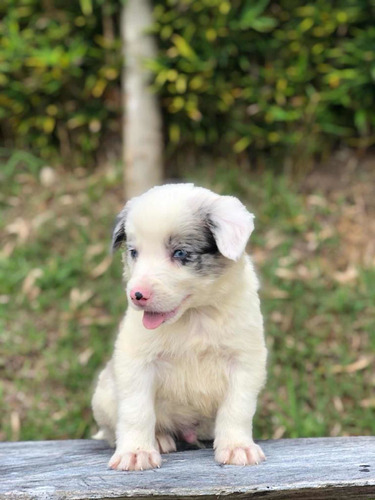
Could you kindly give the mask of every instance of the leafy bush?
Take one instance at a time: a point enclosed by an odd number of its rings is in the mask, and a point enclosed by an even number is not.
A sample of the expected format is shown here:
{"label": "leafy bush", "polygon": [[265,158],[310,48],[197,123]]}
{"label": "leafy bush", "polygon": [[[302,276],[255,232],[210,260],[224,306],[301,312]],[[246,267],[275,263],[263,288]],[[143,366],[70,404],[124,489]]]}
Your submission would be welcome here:
{"label": "leafy bush", "polygon": [[[304,2],[293,0],[154,0],[155,25],[153,29],[160,47],[158,59],[147,62],[155,74],[154,88],[160,93],[168,141],[176,146],[199,150],[203,147],[211,153],[259,156],[264,153],[280,158],[302,159],[341,143],[365,149],[375,141],[375,0],[347,0]],[[120,48],[118,20],[122,3],[114,0],[82,0],[75,2],[24,0],[5,0],[0,7],[0,134],[8,147],[26,148],[44,158],[61,156],[74,162],[92,160],[110,130],[120,137]]]}
{"label": "leafy bush", "polygon": [[116,1],[96,0],[94,5],[88,0],[78,2],[25,0],[4,0],[0,6],[0,117],[2,121],[1,134],[6,146],[30,149],[47,160],[57,156],[63,157],[65,163],[89,160],[100,145],[101,136],[112,127],[116,128],[119,104],[118,84],[120,69],[120,44],[117,36],[118,28],[114,23],[113,13],[118,6]]}
{"label": "leafy bush", "polygon": [[351,0],[303,2],[296,0],[281,0],[277,2],[266,0],[156,0],[155,15],[157,21],[154,30],[160,36],[161,50],[158,60],[150,64],[155,73],[155,84],[163,99],[170,139],[177,143],[209,144],[221,153],[229,144],[236,154],[248,149],[253,152],[270,151],[280,154],[280,149],[297,157],[324,147],[324,143],[335,144],[340,140],[352,146],[366,147],[374,142],[375,122],[375,2],[366,0]]}

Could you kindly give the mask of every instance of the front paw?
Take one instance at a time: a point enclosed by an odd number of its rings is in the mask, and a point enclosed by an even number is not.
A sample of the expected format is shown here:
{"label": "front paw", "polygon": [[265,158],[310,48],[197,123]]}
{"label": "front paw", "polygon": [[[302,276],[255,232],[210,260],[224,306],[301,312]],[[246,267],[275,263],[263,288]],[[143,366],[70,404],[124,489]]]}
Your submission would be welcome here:
{"label": "front paw", "polygon": [[111,469],[127,471],[144,470],[156,468],[160,468],[161,464],[161,455],[157,450],[153,449],[148,451],[142,450],[130,451],[121,453],[116,451],[110,460],[108,465]]}
{"label": "front paw", "polygon": [[215,453],[215,460],[221,464],[232,465],[257,465],[266,459],[264,454],[261,448],[253,442],[247,445],[229,445],[223,446],[217,445]]}

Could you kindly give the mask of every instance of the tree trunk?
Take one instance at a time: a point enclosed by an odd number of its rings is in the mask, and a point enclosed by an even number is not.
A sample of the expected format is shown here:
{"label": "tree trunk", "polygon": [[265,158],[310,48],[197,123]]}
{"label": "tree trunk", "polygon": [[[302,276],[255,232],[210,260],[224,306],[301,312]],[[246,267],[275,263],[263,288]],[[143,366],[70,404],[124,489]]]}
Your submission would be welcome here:
{"label": "tree trunk", "polygon": [[163,174],[163,163],[162,154],[163,146],[161,114],[156,95],[151,92],[149,88],[151,77],[150,71],[144,68],[144,60],[156,56],[156,45],[154,40],[146,31],[152,23],[152,8],[150,0],[127,0],[123,8],[121,22],[122,30],[123,55],[125,60],[123,78],[123,100],[125,108],[123,127],[123,155],[124,167],[125,195],[128,199],[141,193],[153,186],[162,182]]}

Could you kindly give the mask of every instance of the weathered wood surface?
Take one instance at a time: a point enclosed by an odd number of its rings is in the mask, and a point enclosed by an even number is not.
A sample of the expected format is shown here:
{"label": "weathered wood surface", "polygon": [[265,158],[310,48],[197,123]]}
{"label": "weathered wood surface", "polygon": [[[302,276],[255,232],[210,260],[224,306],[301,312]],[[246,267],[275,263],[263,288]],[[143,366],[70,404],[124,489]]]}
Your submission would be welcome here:
{"label": "weathered wood surface", "polygon": [[264,497],[272,499],[358,499],[362,498],[375,499],[375,437],[290,439],[262,442],[262,446],[267,456],[266,462],[254,467],[220,466],[214,462],[212,449],[179,452],[164,456],[162,469],[140,472],[120,472],[109,470],[106,465],[113,451],[103,442],[90,440],[0,443],[0,499],[68,499],[102,499],[135,497],[140,498],[158,497],[158,500],[170,498],[211,499],[221,496],[239,499]]}

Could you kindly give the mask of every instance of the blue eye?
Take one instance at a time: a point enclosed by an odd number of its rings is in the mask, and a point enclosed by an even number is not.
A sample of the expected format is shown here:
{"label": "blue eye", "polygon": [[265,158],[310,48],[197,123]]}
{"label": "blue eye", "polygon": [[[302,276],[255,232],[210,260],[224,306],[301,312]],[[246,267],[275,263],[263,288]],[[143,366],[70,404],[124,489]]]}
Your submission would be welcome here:
{"label": "blue eye", "polygon": [[172,256],[173,258],[177,260],[181,260],[181,261],[186,259],[188,254],[187,253],[185,250],[178,249],[176,250],[175,250]]}
{"label": "blue eye", "polygon": [[135,249],[131,249],[130,248],[129,253],[132,259],[136,259],[138,255],[138,251]]}

